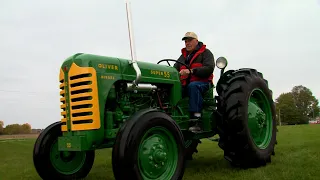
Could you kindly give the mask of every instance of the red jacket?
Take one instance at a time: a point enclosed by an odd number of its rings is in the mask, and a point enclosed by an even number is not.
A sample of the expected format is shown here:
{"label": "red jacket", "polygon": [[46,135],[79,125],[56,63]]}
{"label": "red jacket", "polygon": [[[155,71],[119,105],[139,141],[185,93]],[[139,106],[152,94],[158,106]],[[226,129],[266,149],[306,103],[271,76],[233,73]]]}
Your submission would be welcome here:
{"label": "red jacket", "polygon": [[[186,85],[190,82],[196,81],[207,82],[212,82],[213,76],[213,72],[215,64],[214,61],[214,57],[210,50],[206,48],[206,44],[205,46],[202,42],[199,42],[198,46],[194,52],[190,53],[191,57],[187,58],[188,54],[185,47],[181,51],[182,53],[178,60],[179,61],[184,63],[188,65],[193,71],[193,72],[190,79],[182,80],[188,77],[188,75],[186,76],[180,76],[181,81],[182,85]],[[185,66],[179,63],[175,63],[174,67],[179,71],[183,69],[187,69]],[[186,61],[189,60],[188,62]]]}

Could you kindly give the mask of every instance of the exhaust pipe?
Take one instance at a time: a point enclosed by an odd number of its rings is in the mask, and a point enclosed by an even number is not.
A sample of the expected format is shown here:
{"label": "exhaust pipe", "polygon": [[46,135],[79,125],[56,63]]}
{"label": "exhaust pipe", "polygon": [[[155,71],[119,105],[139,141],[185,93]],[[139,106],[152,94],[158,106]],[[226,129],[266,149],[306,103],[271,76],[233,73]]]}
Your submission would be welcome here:
{"label": "exhaust pipe", "polygon": [[135,50],[133,34],[131,18],[131,11],[130,6],[128,0],[126,0],[126,10],[127,14],[128,28],[130,43],[131,57],[131,61],[128,63],[132,64],[133,67],[136,73],[136,78],[132,83],[132,88],[133,88],[137,87],[140,81],[141,77],[141,71],[137,63],[136,55]]}

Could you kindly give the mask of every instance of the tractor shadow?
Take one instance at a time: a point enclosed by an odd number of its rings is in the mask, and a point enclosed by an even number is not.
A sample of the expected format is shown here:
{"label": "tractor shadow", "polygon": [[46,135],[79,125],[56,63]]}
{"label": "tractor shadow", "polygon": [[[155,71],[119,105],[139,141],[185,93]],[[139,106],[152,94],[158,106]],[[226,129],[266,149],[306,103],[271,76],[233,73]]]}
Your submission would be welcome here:
{"label": "tractor shadow", "polygon": [[218,155],[213,153],[209,154],[199,155],[194,155],[193,160],[188,160],[186,164],[186,167],[183,180],[200,179],[210,179],[214,176],[217,179],[224,179],[222,178],[226,176],[226,174],[231,174],[235,177],[240,174],[241,174],[241,171],[246,171],[243,169],[232,166],[227,160],[225,160],[223,156]]}
{"label": "tractor shadow", "polygon": [[214,145],[214,143],[206,140],[204,140],[204,142],[198,146],[198,150],[199,152],[194,154],[193,156],[193,160],[187,160],[186,164],[185,175],[184,177],[190,177],[186,179],[188,179],[192,177],[194,179],[198,179],[196,178],[206,176],[210,177],[213,173],[216,177],[219,173],[222,177],[229,173],[233,173],[237,174],[244,170],[244,169],[232,166],[225,158],[224,160],[223,152],[221,149]]}
{"label": "tractor shadow", "polygon": [[201,155],[194,155],[193,158],[193,160],[187,160],[186,167],[186,169],[191,169],[195,171],[198,171],[199,169],[203,170],[207,169],[210,170],[214,169],[218,171],[224,169],[222,170],[228,169],[230,170],[235,169],[235,168],[231,166],[229,162],[222,157],[224,156],[214,156],[216,157]]}

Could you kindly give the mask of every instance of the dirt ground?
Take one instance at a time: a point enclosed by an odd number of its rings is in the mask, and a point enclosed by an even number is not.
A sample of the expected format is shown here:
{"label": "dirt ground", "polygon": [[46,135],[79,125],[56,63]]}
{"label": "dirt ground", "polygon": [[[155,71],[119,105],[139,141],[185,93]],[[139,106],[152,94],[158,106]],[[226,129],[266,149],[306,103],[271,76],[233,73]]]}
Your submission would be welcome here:
{"label": "dirt ground", "polygon": [[15,135],[0,135],[0,140],[17,139],[26,139],[33,138],[37,138],[39,134],[19,134]]}

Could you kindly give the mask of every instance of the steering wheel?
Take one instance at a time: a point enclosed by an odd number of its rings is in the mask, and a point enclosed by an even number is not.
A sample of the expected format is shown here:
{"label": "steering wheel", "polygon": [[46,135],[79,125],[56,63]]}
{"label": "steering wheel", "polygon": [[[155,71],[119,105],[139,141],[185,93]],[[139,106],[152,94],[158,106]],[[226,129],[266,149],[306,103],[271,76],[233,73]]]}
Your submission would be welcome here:
{"label": "steering wheel", "polygon": [[191,70],[189,66],[182,62],[172,59],[164,59],[157,62],[157,64],[158,64],[164,61],[166,61],[167,62],[169,66],[171,66],[169,62],[170,61],[176,62],[180,64],[185,66],[189,71],[190,73],[187,75],[189,76],[183,79],[180,80],[185,80],[189,78],[191,75]]}

